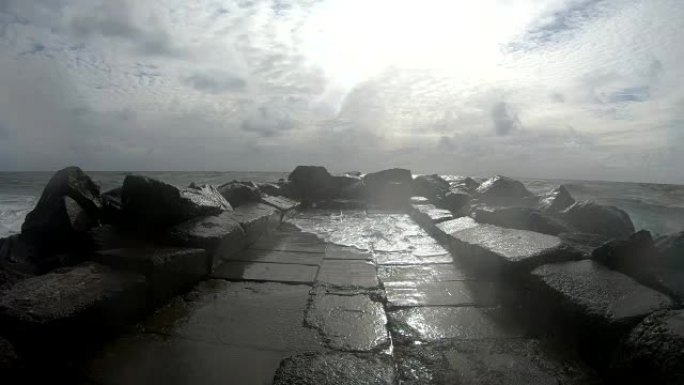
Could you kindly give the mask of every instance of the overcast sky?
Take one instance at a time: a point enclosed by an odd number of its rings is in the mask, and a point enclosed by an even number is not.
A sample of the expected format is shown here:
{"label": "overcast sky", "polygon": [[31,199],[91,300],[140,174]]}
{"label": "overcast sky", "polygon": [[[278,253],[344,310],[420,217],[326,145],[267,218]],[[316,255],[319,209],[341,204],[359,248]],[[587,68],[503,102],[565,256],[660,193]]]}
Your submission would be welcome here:
{"label": "overcast sky", "polygon": [[222,0],[0,0],[0,170],[53,170],[73,163],[89,170],[215,170],[288,171],[298,164],[322,164],[333,170],[373,170],[397,165],[421,172],[642,181],[684,183],[684,2],[680,0],[487,0],[469,1],[405,0]]}

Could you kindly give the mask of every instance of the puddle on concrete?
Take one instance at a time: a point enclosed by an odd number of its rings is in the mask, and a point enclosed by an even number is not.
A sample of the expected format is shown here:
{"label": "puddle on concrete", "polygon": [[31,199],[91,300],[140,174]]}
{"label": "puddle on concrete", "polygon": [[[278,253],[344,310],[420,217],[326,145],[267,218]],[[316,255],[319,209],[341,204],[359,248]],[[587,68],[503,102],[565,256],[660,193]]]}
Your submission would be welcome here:
{"label": "puddle on concrete", "polygon": [[322,290],[318,290],[312,297],[310,306],[306,315],[307,324],[319,330],[324,339],[330,347],[337,350],[362,352],[386,347],[390,342],[386,327],[387,319],[381,303],[372,301],[370,297],[364,294],[346,295],[327,294]]}
{"label": "puddle on concrete", "polygon": [[384,265],[378,266],[377,273],[379,278],[382,282],[399,281],[428,282],[453,281],[473,279],[470,275],[465,272],[463,268],[457,268],[454,263],[443,263],[439,264],[405,265]]}

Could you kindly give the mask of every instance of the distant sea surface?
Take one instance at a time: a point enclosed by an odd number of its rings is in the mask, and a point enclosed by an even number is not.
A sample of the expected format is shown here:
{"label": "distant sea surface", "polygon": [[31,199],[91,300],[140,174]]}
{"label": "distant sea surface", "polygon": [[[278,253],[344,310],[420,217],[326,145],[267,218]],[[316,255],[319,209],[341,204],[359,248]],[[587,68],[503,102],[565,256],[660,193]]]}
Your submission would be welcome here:
{"label": "distant sea surface", "polygon": [[[684,230],[684,185],[674,185],[639,183],[625,183],[594,181],[521,179],[533,193],[540,194],[550,190],[561,184],[565,185],[576,200],[593,200],[599,203],[616,206],[629,213],[637,229],[647,229],[656,234],[676,232]],[[25,216],[34,206],[53,172],[0,172],[0,238],[19,232]],[[159,179],[178,186],[186,186],[192,182],[219,185],[232,180],[252,180],[258,182],[274,182],[281,178],[286,178],[288,173],[276,172],[134,172]],[[121,185],[125,176],[132,172],[87,172],[101,187],[102,192]]]}

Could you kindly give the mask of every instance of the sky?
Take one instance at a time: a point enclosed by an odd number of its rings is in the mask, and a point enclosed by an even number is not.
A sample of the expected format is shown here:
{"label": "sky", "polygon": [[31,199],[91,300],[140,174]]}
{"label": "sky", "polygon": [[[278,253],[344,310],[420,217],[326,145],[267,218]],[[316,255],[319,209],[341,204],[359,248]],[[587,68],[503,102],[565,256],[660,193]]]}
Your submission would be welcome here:
{"label": "sky", "polygon": [[680,0],[480,0],[476,1],[398,0],[0,0],[0,170],[52,170],[73,164],[88,170],[186,170],[287,171],[299,164],[319,164],[338,172],[352,170],[371,171],[391,167],[406,167],[418,173],[431,172],[481,176],[503,174],[518,177],[684,183],[684,3]]}

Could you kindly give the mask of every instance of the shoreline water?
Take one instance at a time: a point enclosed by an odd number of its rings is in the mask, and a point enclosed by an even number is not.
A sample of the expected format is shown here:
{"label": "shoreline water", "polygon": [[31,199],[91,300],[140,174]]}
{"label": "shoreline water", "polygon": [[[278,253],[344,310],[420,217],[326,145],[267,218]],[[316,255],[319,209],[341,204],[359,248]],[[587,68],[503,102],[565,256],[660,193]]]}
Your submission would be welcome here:
{"label": "shoreline water", "polygon": [[[684,226],[684,185],[622,182],[590,181],[522,178],[521,180],[533,193],[543,193],[563,183],[573,196],[579,200],[593,200],[599,203],[618,207],[626,211],[632,219],[637,229],[648,229],[656,235],[680,231]],[[5,237],[19,231],[25,215],[32,209],[53,172],[0,172],[0,237]],[[133,173],[145,175],[162,180],[175,185],[186,186],[192,182],[218,185],[233,180],[252,180],[258,182],[274,182],[281,178],[287,178],[288,172],[190,172],[176,171],[154,172],[128,172],[95,171],[88,172],[104,191],[121,185],[125,175]]]}

